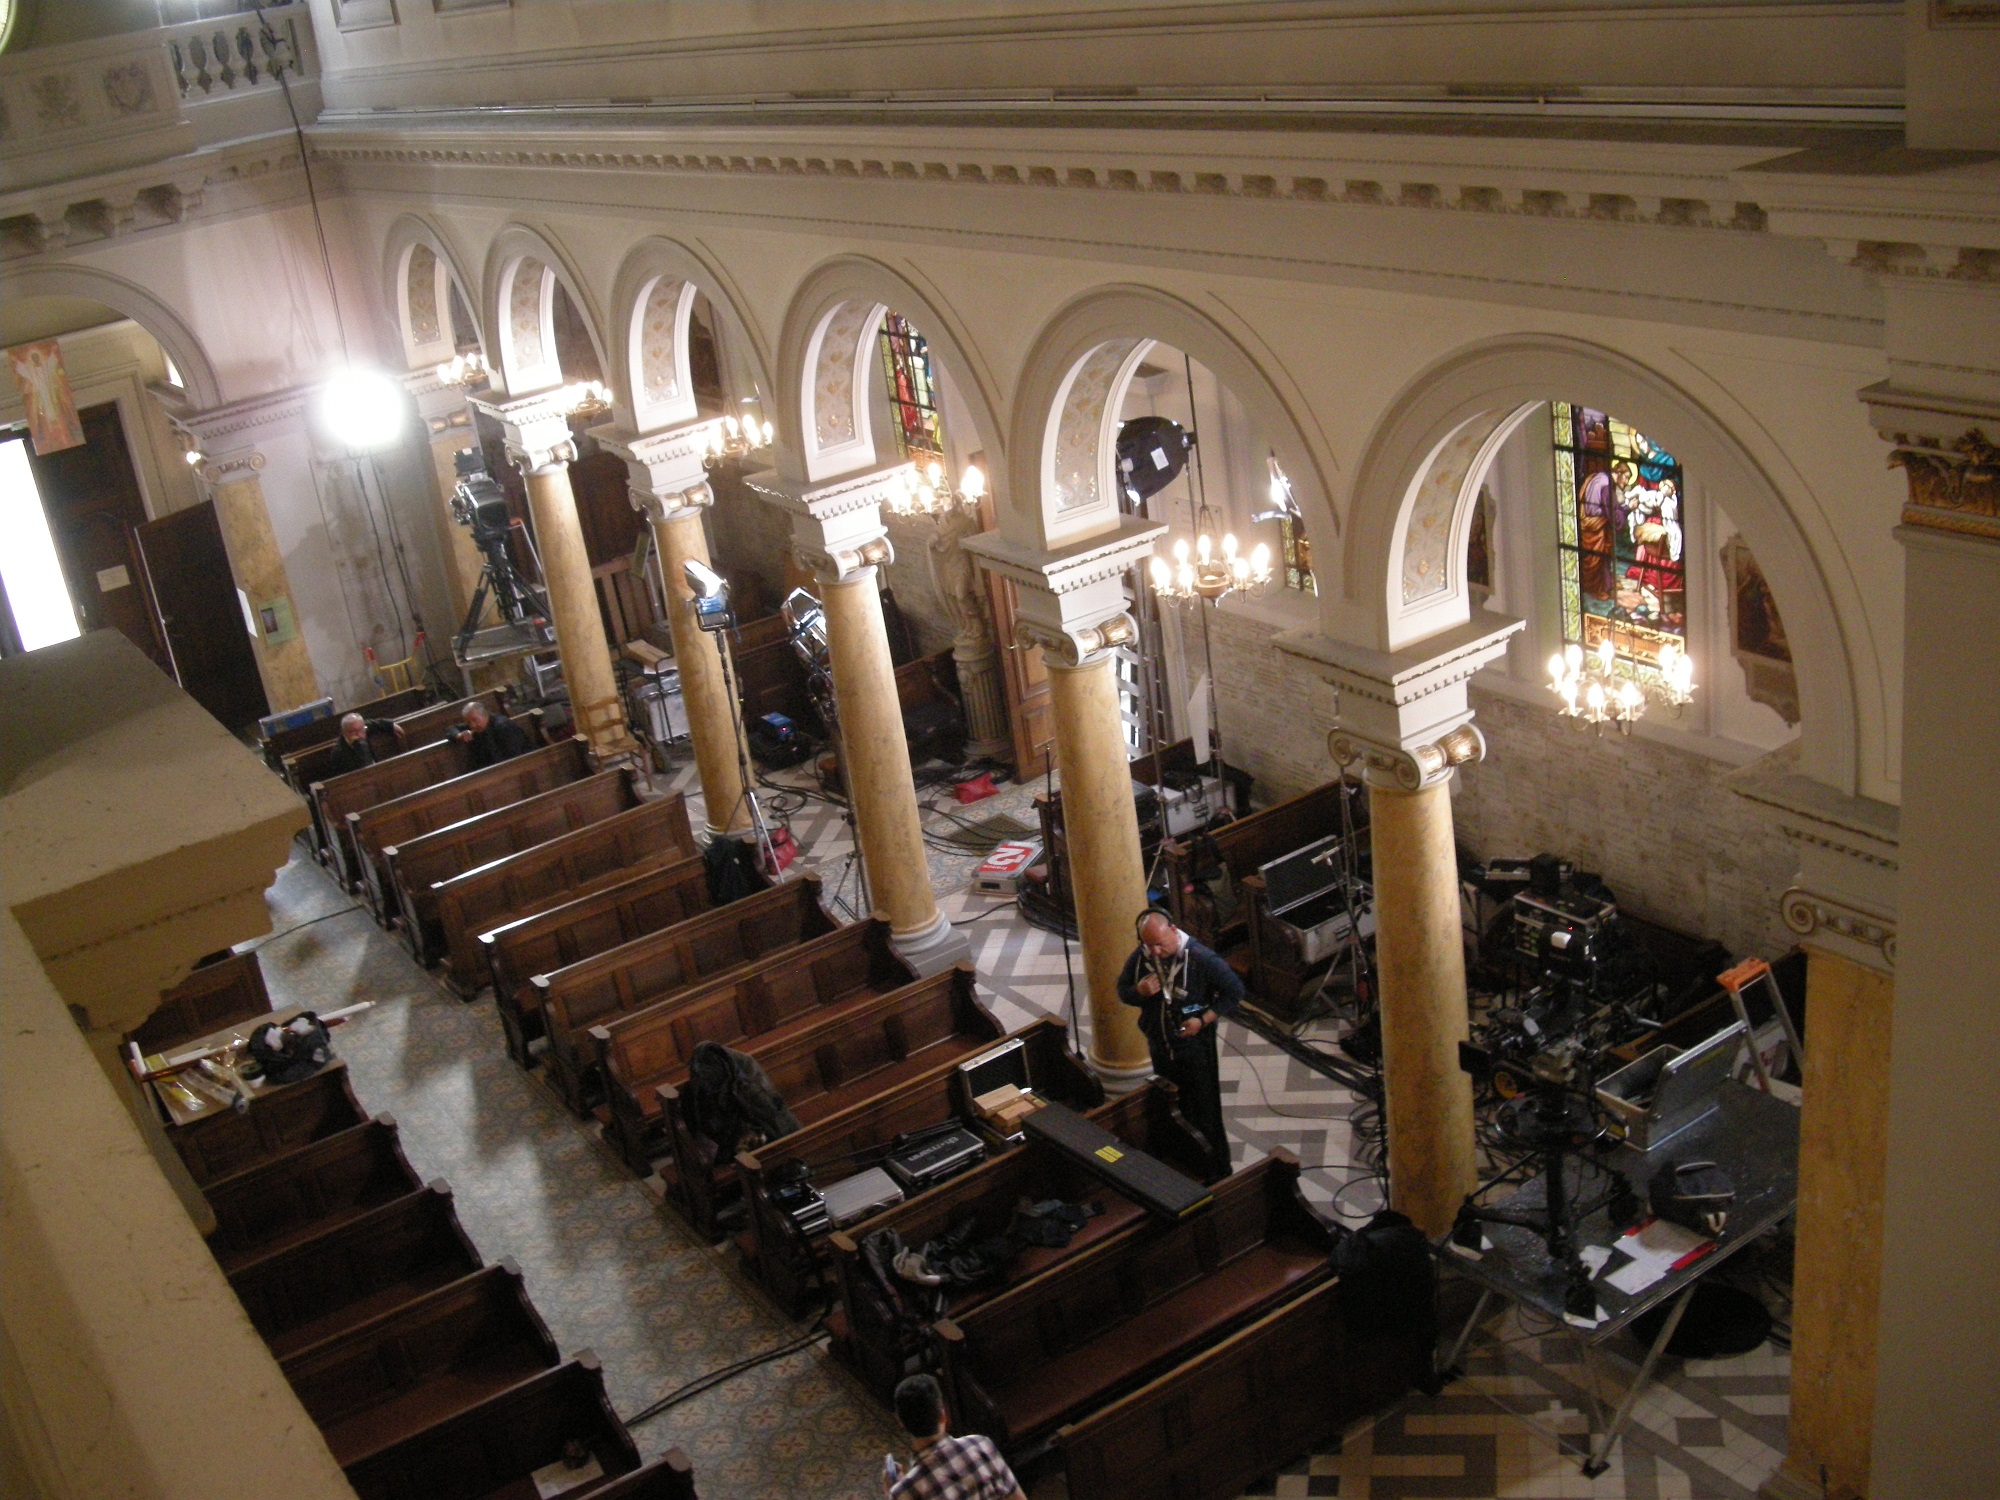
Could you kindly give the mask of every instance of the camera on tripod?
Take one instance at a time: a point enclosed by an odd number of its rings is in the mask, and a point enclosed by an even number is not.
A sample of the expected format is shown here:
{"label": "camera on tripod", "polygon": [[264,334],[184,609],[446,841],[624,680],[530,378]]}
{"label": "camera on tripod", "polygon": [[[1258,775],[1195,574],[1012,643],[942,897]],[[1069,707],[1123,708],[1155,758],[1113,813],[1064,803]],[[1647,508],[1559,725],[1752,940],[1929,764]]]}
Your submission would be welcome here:
{"label": "camera on tripod", "polygon": [[471,530],[476,544],[492,538],[505,539],[511,520],[507,499],[500,486],[485,469],[483,455],[476,449],[467,449],[456,454],[454,460],[457,482],[449,501],[453,521]]}
{"label": "camera on tripod", "polygon": [[[454,522],[467,527],[483,561],[481,577],[455,642],[454,657],[464,665],[490,596],[505,627],[513,627],[533,644],[545,645],[553,640],[548,607],[537,586],[516,567],[510,544],[515,525],[505,493],[488,472],[479,449],[463,449],[453,457],[458,480],[449,502]],[[523,532],[523,542],[532,557],[533,543]]]}

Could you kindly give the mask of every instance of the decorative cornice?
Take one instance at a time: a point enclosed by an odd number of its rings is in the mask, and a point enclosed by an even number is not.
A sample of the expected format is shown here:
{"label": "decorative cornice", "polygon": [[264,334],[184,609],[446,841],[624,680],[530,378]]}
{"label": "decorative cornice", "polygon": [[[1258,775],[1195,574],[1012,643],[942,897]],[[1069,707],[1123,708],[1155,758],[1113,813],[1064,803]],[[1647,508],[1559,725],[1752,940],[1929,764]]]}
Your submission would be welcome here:
{"label": "decorative cornice", "polygon": [[309,388],[293,387],[283,390],[199,411],[179,413],[173,417],[173,425],[189,439],[193,447],[203,452],[223,446],[238,435],[265,428],[275,428],[289,432],[299,430],[313,394]]}
{"label": "decorative cornice", "polygon": [[[1802,939],[1815,939],[1822,943],[1830,936],[1879,955],[1879,966],[1894,969],[1897,951],[1897,929],[1893,918],[1852,905],[1826,894],[1795,886],[1783,893],[1779,910],[1787,928]],[[1845,956],[1856,956],[1843,947],[1835,949]]]}
{"label": "decorative cornice", "polygon": [[1341,641],[1312,629],[1285,632],[1272,639],[1278,650],[1309,660],[1323,678],[1345,694],[1388,707],[1401,708],[1435,694],[1464,686],[1479,670],[1505,652],[1509,638],[1526,626],[1524,621],[1482,611],[1471,620],[1404,650],[1386,651]]}
{"label": "decorative cornice", "polygon": [[821,483],[795,483],[781,478],[775,471],[765,470],[745,476],[745,486],[759,498],[793,514],[821,522],[838,520],[879,506],[907,480],[914,480],[915,463],[906,460]]}
{"label": "decorative cornice", "polygon": [[470,398],[473,406],[502,424],[505,445],[510,459],[527,474],[541,473],[576,461],[577,449],[569,427],[567,408],[559,403],[559,391],[554,389],[516,398]]}
{"label": "decorative cornice", "polygon": [[1446,782],[1459,765],[1478,763],[1485,755],[1484,737],[1472,723],[1461,724],[1436,740],[1409,745],[1366,738],[1347,728],[1337,728],[1328,734],[1328,753],[1342,769],[1359,765],[1369,784],[1412,793]]}
{"label": "decorative cornice", "polygon": [[708,440],[720,420],[709,420],[646,434],[632,433],[613,424],[591,429],[588,434],[605,450],[625,460],[630,474],[629,496],[633,506],[655,524],[714,505],[714,493],[705,475],[704,459],[709,450]]}
{"label": "decorative cornice", "polygon": [[1058,596],[1075,593],[1109,580],[1121,579],[1132,566],[1152,553],[1154,542],[1168,530],[1164,524],[1126,515],[1110,530],[1043,550],[1019,543],[996,531],[965,537],[963,545],[985,571],[1008,579],[1020,587]]}

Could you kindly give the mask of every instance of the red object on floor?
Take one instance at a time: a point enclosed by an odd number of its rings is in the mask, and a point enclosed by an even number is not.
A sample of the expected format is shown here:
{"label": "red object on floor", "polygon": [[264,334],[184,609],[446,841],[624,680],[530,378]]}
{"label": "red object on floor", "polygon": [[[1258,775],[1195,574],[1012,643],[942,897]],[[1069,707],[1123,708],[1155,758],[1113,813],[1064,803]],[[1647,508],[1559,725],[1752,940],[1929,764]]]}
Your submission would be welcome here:
{"label": "red object on floor", "polygon": [[954,797],[961,804],[969,804],[996,795],[998,790],[994,784],[990,773],[981,773],[976,776],[955,784],[953,788]]}
{"label": "red object on floor", "polygon": [[769,833],[772,855],[775,861],[775,869],[767,870],[767,874],[774,876],[781,873],[793,863],[798,853],[795,840],[788,828],[774,826]]}

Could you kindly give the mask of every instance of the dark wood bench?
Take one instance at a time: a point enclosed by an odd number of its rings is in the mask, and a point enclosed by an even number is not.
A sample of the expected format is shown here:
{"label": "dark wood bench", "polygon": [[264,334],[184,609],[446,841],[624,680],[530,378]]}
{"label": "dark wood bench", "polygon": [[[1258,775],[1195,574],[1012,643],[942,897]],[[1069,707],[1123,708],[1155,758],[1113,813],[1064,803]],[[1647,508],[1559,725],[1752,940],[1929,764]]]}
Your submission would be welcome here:
{"label": "dark wood bench", "polygon": [[[746,1230],[740,1239],[750,1269],[782,1308],[801,1310],[830,1256],[830,1235],[801,1236],[771,1201],[768,1187],[772,1174],[790,1163],[802,1164],[821,1186],[879,1164],[900,1135],[973,1115],[957,1070],[964,1057],[957,1057],[815,1122],[788,1137],[736,1155],[736,1172],[746,1207]],[[1046,1097],[1083,1112],[1098,1108],[1105,1099],[1100,1081],[1068,1047],[1066,1033],[1060,1022],[1044,1018],[1002,1040],[1020,1040],[1031,1086]],[[983,1127],[976,1128],[990,1152],[1007,1152],[1009,1143]]]}
{"label": "dark wood bench", "polygon": [[1006,1450],[1026,1450],[1099,1404],[1118,1398],[1331,1276],[1332,1234],[1299,1198],[1297,1159],[1278,1151],[1217,1184],[1208,1211],[1140,1235],[1110,1239],[966,1312],[932,1325],[958,1430],[987,1433]]}
{"label": "dark wood bench", "polygon": [[[363,715],[384,724],[383,728],[370,728],[368,738],[377,763],[447,737],[463,719],[466,707],[475,700],[484,703],[491,712],[502,712],[508,696],[505,689],[493,689],[470,698],[416,705],[409,711],[393,715]],[[313,783],[338,773],[335,755],[336,741],[331,740],[286,757],[283,763],[286,780],[305,793]],[[536,744],[544,743],[541,731],[541,712],[537,708],[521,721]]]}
{"label": "dark wood bench", "polygon": [[[431,702],[433,695],[428,688],[419,686],[355,705],[326,717],[276,732],[263,739],[260,748],[269,768],[285,776],[286,761],[318,746],[327,744],[339,738],[341,721],[347,713],[360,713],[364,718],[389,720],[421,708]],[[293,786],[302,788],[304,784],[286,776]]]}
{"label": "dark wood bench", "polygon": [[[994,1284],[952,1292],[951,1310],[962,1313],[1115,1234],[1135,1230],[1145,1215],[1141,1207],[1042,1142],[1030,1140],[943,1184],[825,1238],[836,1299],[834,1352],[886,1403],[898,1382],[930,1352],[927,1342],[880,1290],[860,1256],[862,1238],[892,1228],[910,1248],[920,1247],[968,1217],[977,1221],[979,1238],[1004,1232],[1018,1203],[1057,1199],[1094,1204],[1103,1211],[1084,1225],[1064,1248],[1026,1246]],[[1087,1118],[1118,1138],[1198,1179],[1207,1174],[1208,1154],[1179,1114],[1173,1084],[1159,1079],[1087,1110]],[[758,1163],[738,1163],[755,1218],[759,1264],[768,1267],[780,1260],[766,1248],[772,1233],[760,1151]],[[802,1139],[837,1124],[829,1120],[780,1147],[810,1160],[825,1153]],[[1056,1044],[1067,1047],[1060,1023],[1044,1019],[1036,1027],[1054,1027]],[[939,1107],[957,1103],[941,1097],[931,1106],[934,1121]]]}
{"label": "dark wood bench", "polygon": [[214,963],[196,969],[180,984],[163,994],[160,1006],[126,1038],[139,1045],[143,1056],[164,1055],[188,1042],[269,1012],[272,1006],[256,952],[230,955]]}
{"label": "dark wood bench", "polygon": [[393,1117],[384,1115],[205,1186],[202,1191],[218,1221],[208,1243],[226,1273],[418,1189],[421,1185],[402,1153]]}
{"label": "dark wood bench", "polygon": [[682,794],[675,793],[630,807],[434,884],[431,892],[447,981],[456,993],[469,998],[485,986],[491,970],[478,939],[482,933],[573,898],[575,893],[607,877],[625,878],[635,869],[666,858],[685,859],[698,854]]}
{"label": "dark wood bench", "polygon": [[1399,1395],[1409,1355],[1384,1340],[1358,1342],[1346,1332],[1337,1280],[1325,1280],[1153,1381],[1057,1431],[1054,1442],[1066,1472],[1068,1500],[1146,1500],[1169,1495],[1178,1500],[1230,1500],[1251,1483],[1335,1438],[1349,1422]]}
{"label": "dark wood bench", "polygon": [[[833,931],[838,925],[822,906],[817,880],[792,881],[630,941],[567,966],[532,977],[535,1008],[542,1013],[549,1045],[545,1055],[551,1082],[573,1110],[583,1114],[594,1099],[594,1089],[586,1090],[583,1064],[590,1057],[580,1032],[601,1021],[631,1012],[769,954]],[[560,1035],[549,1009],[552,1000],[560,1004],[565,1022]]]}
{"label": "dark wood bench", "polygon": [[419,962],[434,963],[443,952],[443,936],[437,917],[436,886],[469,871],[503,859],[641,805],[636,773],[628,768],[603,771],[536,790],[523,797],[449,823],[409,840],[383,843],[379,863],[386,872],[391,893],[386,900],[396,913],[396,929]]}
{"label": "dark wood bench", "polygon": [[692,1467],[685,1453],[678,1448],[670,1448],[637,1471],[581,1494],[577,1500],[697,1500]]}
{"label": "dark wood bench", "polygon": [[365,1122],[368,1117],[353,1093],[346,1063],[335,1060],[304,1080],[258,1092],[246,1110],[225,1109],[168,1129],[167,1135],[197,1185],[208,1184]]}
{"label": "dark wood bench", "polygon": [[450,1187],[440,1180],[328,1228],[306,1240],[240,1264],[227,1278],[258,1331],[280,1359],[479,1270],[483,1262],[456,1219]]}
{"label": "dark wood bench", "polygon": [[[634,1473],[641,1468],[637,1447],[606,1396],[601,1368],[593,1353],[582,1351],[572,1358],[348,1467],[346,1474],[359,1500],[483,1500],[535,1491],[529,1477],[537,1470],[561,1463],[578,1449],[610,1479]],[[586,1481],[564,1495],[582,1497],[599,1495],[599,1482]]]}
{"label": "dark wood bench", "polygon": [[[1241,883],[1257,874],[1258,867],[1328,835],[1341,833],[1339,781],[1332,781],[1286,801],[1195,836],[1167,840],[1161,849],[1170,910],[1177,925],[1212,949],[1230,946],[1247,936],[1249,914]],[[1364,793],[1355,799],[1357,822],[1366,823],[1366,799]],[[1210,888],[1211,881],[1223,888],[1220,902]]]}
{"label": "dark wood bench", "polygon": [[343,1469],[382,1452],[560,1363],[556,1344],[526,1295],[518,1266],[505,1259],[285,1357],[279,1366]]}
{"label": "dark wood bench", "polygon": [[676,925],[711,909],[705,861],[695,856],[616,873],[577,888],[570,899],[480,934],[509,1056],[524,1067],[530,1064],[530,1044],[544,1034],[538,993],[531,981],[534,975],[552,972],[653,932]]}
{"label": "dark wood bench", "polygon": [[551,999],[547,1020],[553,1054],[560,1037],[587,1088],[594,1080],[601,1085],[609,1110],[607,1140],[640,1176],[649,1174],[651,1159],[665,1147],[658,1084],[685,1079],[694,1048],[705,1039],[741,1050],[749,1041],[800,1026],[850,1003],[890,995],[915,979],[914,971],[891,951],[888,924],[871,919],[789,947],[626,1014],[602,1018],[586,1028],[576,1026],[561,999]]}
{"label": "dark wood bench", "polygon": [[586,741],[575,736],[560,743],[529,752],[499,764],[469,771],[346,815],[350,844],[355,853],[366,898],[382,925],[389,926],[396,915],[395,893],[382,852],[476,815],[503,807],[596,773]]}
{"label": "dark wood bench", "polygon": [[361,868],[347,816],[465,774],[471,769],[469,748],[453,740],[438,740],[370,766],[308,785],[309,806],[325,850],[325,860],[348,892],[361,890]]}

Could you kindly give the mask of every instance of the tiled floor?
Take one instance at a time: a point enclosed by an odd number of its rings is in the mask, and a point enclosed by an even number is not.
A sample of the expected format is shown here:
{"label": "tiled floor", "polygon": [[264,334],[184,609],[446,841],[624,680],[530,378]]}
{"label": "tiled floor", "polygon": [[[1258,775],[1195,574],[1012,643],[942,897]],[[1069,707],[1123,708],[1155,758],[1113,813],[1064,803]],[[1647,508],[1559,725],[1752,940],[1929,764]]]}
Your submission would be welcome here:
{"label": "tiled floor", "polygon": [[[596,1351],[615,1407],[628,1417],[690,1381],[811,1331],[783,1321],[731,1267],[725,1252],[700,1243],[659,1200],[659,1183],[640,1184],[534,1079],[506,1060],[490,999],[459,1003],[363,914],[340,913],[347,899],[301,854],[269,893],[277,932],[261,956],[275,1001],[327,1009],[369,998],[378,1006],[335,1034],[365,1107],[397,1116],[408,1155],[422,1174],[451,1181],[462,1223],[489,1260],[511,1255],[564,1352]],[[1347,1433],[1336,1451],[1313,1455],[1247,1492],[1251,1496],[1616,1498],[1631,1500],[1748,1500],[1783,1451],[1789,1362],[1768,1347],[1746,1358],[1704,1366],[1668,1361],[1604,1476],[1585,1480],[1572,1453],[1584,1428],[1584,1376],[1571,1340],[1497,1314],[1466,1356],[1466,1376],[1435,1397],[1417,1397]],[[897,1443],[892,1420],[816,1345],[739,1374],[636,1428],[642,1451],[685,1448],[707,1500],[879,1496],[881,1455]],[[1238,1165],[1280,1145],[1301,1158],[1309,1201],[1352,1222],[1379,1203],[1373,1178],[1351,1162],[1353,1096],[1253,1032],[1233,1023],[1224,1028],[1223,1078]],[[929,859],[943,908],[966,935],[990,1007],[1008,1027],[1071,1010],[1062,940],[1021,921],[1012,905],[966,894],[973,858],[934,849]],[[833,875],[847,841],[837,810],[812,800],[789,817],[806,856]],[[1006,815],[1032,824],[1029,788],[1011,788],[1002,798],[953,811],[970,820]],[[1060,1479],[1035,1486],[1036,1500],[1063,1494]]]}

